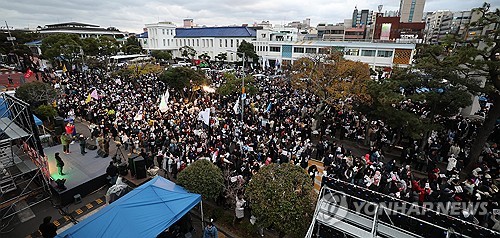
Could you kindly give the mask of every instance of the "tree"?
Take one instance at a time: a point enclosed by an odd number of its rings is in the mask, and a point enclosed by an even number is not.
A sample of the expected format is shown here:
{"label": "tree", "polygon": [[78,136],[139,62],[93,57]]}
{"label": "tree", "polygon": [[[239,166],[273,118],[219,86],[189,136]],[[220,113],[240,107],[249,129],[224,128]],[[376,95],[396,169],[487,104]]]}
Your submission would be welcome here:
{"label": "tree", "polygon": [[249,62],[249,59],[253,59],[251,60],[256,61],[258,60],[258,56],[255,51],[254,45],[244,40],[243,40],[239,46],[238,47],[237,52],[240,53],[244,53],[245,55],[245,61]]}
{"label": "tree", "polygon": [[215,200],[223,190],[224,186],[224,181],[221,170],[219,168],[209,161],[204,159],[200,159],[191,164],[178,174],[177,182],[182,186],[191,192],[201,194],[203,198],[208,199]]}
{"label": "tree", "polygon": [[135,36],[130,36],[122,47],[122,51],[126,53],[127,54],[140,54],[143,50],[139,42]]}
{"label": "tree", "polygon": [[143,63],[145,64],[136,64],[128,65],[127,69],[130,74],[128,76],[135,78],[139,78],[144,75],[155,74],[155,75],[160,73],[164,71],[162,67],[160,65],[148,63]]}
{"label": "tree", "polygon": [[191,60],[193,59],[196,54],[196,50],[193,48],[189,46],[184,46],[180,48],[179,51],[181,51],[181,55],[186,58],[191,58]]}
{"label": "tree", "polygon": [[160,60],[167,61],[172,59],[172,54],[168,51],[157,50],[153,50],[151,53],[151,56],[158,60]]}
{"label": "tree", "polygon": [[103,56],[106,58],[108,58],[110,56],[116,55],[119,49],[119,45],[117,41],[113,38],[108,36],[102,36],[98,38],[98,47],[99,51],[98,55]]}
{"label": "tree", "polygon": [[32,108],[36,108],[41,105],[52,103],[56,98],[57,94],[54,88],[49,84],[41,82],[36,81],[34,82],[27,83],[16,89],[15,97],[19,98],[29,104]]}
{"label": "tree", "polygon": [[53,117],[57,116],[57,111],[53,106],[45,104],[38,106],[34,111],[35,114],[44,120],[47,119],[45,120],[51,121],[51,118],[55,118]]}
{"label": "tree", "polygon": [[88,38],[86,38],[82,40],[82,49],[83,51],[86,56],[97,56],[99,53],[99,43],[97,39],[92,37]]}
{"label": "tree", "polygon": [[485,3],[482,7],[473,10],[474,15],[478,14],[478,20],[470,23],[467,30],[471,30],[463,38],[451,37],[441,46],[427,47],[420,49],[417,60],[417,65],[425,72],[430,74],[436,79],[446,79],[450,85],[460,86],[467,90],[471,95],[486,95],[493,103],[489,110],[483,123],[479,128],[473,142],[469,155],[469,161],[464,172],[469,172],[476,167],[485,144],[489,136],[494,129],[497,120],[500,116],[500,60],[498,56],[500,53],[500,9],[490,11],[490,4]]}
{"label": "tree", "polygon": [[[242,80],[241,79],[236,77],[233,73],[224,73],[225,82],[218,88],[217,89],[217,93],[222,94],[220,95],[226,96],[234,93],[238,93],[242,92],[241,88],[242,84]],[[252,95],[256,94],[258,91],[257,87],[255,85],[255,81],[252,75],[247,75],[244,80],[245,80],[245,93]]]}
{"label": "tree", "polygon": [[194,91],[199,90],[203,84],[205,84],[206,80],[205,76],[198,72],[190,68],[184,67],[178,67],[176,68],[171,68],[168,70],[163,72],[160,76],[160,80],[163,81],[166,85],[180,93],[183,98],[190,100],[192,96]]}
{"label": "tree", "polygon": [[370,79],[370,73],[368,65],[364,63],[344,59],[341,52],[334,51],[329,54],[323,55],[312,55],[308,57],[301,58],[295,61],[292,67],[292,80],[293,86],[300,89],[304,89],[318,96],[323,102],[336,107],[340,105],[339,101],[344,101],[349,100],[355,103],[369,101],[370,99],[366,92],[366,87],[367,83]]}
{"label": "tree", "polygon": [[262,167],[258,173],[253,176],[248,186],[245,194],[248,198],[252,209],[252,213],[256,216],[262,227],[272,227],[283,237],[285,233],[295,237],[304,237],[307,231],[310,222],[312,218],[315,206],[315,196],[310,178],[301,167],[286,163],[288,164],[273,164]]}
{"label": "tree", "polygon": [[41,50],[44,57],[52,62],[58,57],[62,56],[70,62],[72,62],[75,57],[79,55],[82,44],[81,40],[77,35],[71,34],[55,34],[47,37],[42,40]]}

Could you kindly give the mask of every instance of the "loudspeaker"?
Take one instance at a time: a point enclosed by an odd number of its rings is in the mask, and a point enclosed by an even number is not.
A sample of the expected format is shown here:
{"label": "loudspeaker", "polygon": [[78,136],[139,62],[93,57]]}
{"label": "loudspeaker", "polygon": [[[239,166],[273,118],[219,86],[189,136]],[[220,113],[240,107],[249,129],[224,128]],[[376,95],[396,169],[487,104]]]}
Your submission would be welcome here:
{"label": "loudspeaker", "polygon": [[129,171],[128,165],[125,163],[121,163],[123,164],[118,165],[118,170],[120,175],[122,176],[126,176],[128,173],[128,169]]}
{"label": "loudspeaker", "polygon": [[109,155],[104,152],[106,151],[101,150],[100,148],[97,152],[97,154],[103,158],[109,157],[107,156]]}
{"label": "loudspeaker", "polygon": [[136,158],[140,156],[136,154],[130,154],[128,157],[128,166],[132,176],[135,176],[135,173],[134,160]]}
{"label": "loudspeaker", "polygon": [[135,171],[135,175],[136,179],[141,179],[146,178],[146,166],[145,159],[141,157],[138,157],[133,160],[133,162]]}
{"label": "loudspeaker", "polygon": [[64,119],[62,117],[56,116],[58,117],[54,117],[54,132],[57,134],[55,135],[60,135],[64,133]]}

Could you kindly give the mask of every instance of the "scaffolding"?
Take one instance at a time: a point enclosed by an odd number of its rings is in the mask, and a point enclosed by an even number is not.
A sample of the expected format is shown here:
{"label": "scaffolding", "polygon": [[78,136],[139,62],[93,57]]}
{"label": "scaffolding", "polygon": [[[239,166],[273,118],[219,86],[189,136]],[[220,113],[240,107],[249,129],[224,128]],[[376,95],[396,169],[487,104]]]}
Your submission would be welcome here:
{"label": "scaffolding", "polygon": [[[319,194],[312,222],[306,235],[307,238],[334,237],[402,237],[406,238],[415,237],[433,237],[438,238],[461,237],[465,238],[472,237],[498,237],[500,233],[478,225],[407,202],[387,195],[376,192],[333,178],[323,177],[323,185]],[[400,205],[400,209],[384,206],[384,202],[393,202]],[[410,210],[425,211],[425,215],[414,216]],[[364,209],[359,209],[362,204]]]}
{"label": "scaffolding", "polygon": [[38,129],[31,110],[28,104],[12,95],[4,93],[0,95],[0,216],[1,220],[0,233],[5,232],[15,215],[24,211],[41,202],[51,198],[51,191],[49,186],[50,178],[48,164],[48,160],[44,153],[40,139]]}

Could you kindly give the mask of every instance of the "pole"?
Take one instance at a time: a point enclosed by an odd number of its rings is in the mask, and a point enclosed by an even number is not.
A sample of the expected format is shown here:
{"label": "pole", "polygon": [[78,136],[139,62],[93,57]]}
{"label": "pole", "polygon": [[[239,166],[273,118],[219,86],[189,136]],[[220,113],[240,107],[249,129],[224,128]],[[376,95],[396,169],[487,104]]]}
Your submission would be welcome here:
{"label": "pole", "polygon": [[[8,25],[7,21],[5,21],[5,23],[9,36],[11,40],[10,41],[12,45],[14,51],[15,46],[14,41],[13,42],[12,37],[9,26]],[[19,58],[17,54],[15,54],[16,56],[18,66],[20,66],[20,63]]]}
{"label": "pole", "polygon": [[202,226],[201,231],[203,234],[204,226],[204,222],[203,207],[203,203],[201,199],[200,203],[201,215],[201,226]]}

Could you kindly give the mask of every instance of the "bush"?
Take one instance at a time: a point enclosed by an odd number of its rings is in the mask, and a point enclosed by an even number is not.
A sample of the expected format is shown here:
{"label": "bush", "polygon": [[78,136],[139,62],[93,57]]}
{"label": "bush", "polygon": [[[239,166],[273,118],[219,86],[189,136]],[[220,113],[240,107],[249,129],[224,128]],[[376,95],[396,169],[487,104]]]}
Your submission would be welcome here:
{"label": "bush", "polygon": [[33,112],[43,120],[49,119],[54,117],[57,116],[57,112],[55,108],[52,106],[44,104],[37,107]]}
{"label": "bush", "polygon": [[201,160],[196,161],[179,173],[177,182],[191,192],[201,194],[203,198],[208,199],[215,200],[219,195],[222,191],[224,187],[224,182],[223,178],[222,173],[219,168],[209,161],[204,159],[199,159]]}

